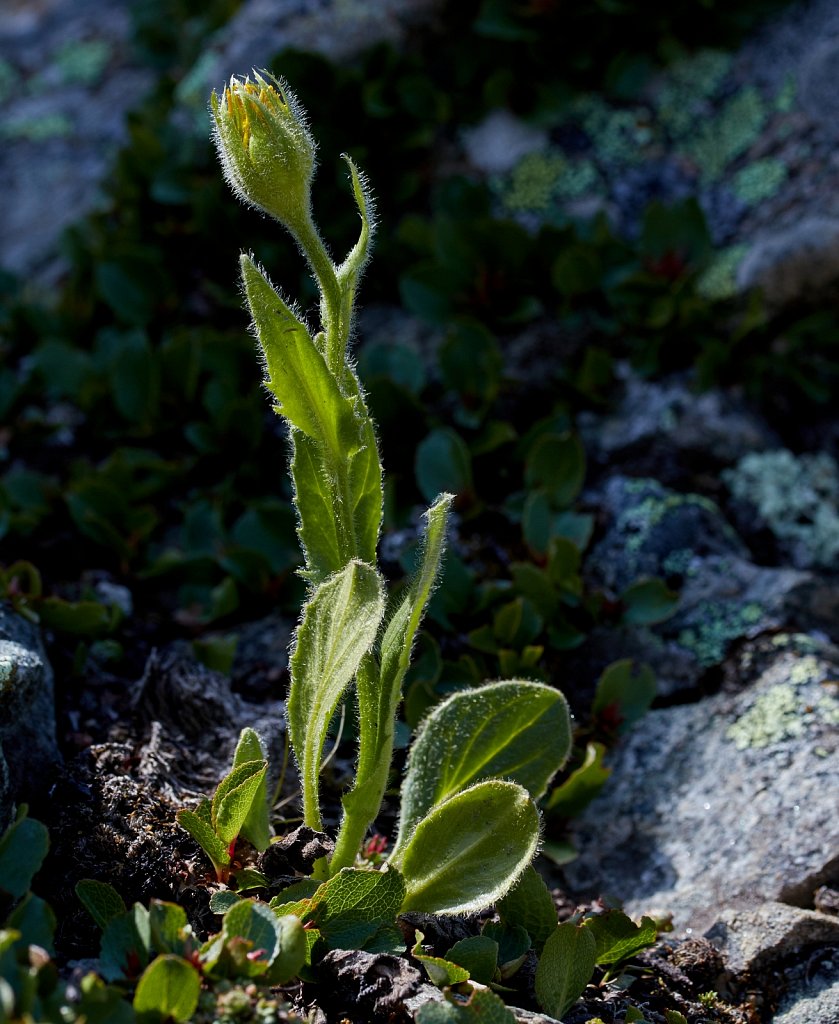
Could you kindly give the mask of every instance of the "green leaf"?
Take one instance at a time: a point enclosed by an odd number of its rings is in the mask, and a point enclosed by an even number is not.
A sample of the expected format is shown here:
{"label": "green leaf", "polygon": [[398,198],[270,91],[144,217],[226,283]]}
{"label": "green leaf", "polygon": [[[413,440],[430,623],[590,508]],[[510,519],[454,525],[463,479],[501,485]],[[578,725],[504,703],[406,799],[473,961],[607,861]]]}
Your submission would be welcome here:
{"label": "green leaf", "polygon": [[345,461],[359,446],[358,426],[355,419],[353,401],[344,395],[305,326],[293,313],[250,258],[243,254],[240,260],[245,291],[265,359],[268,390],[279,400],[277,410],[296,428],[329,450],[337,460]]}
{"label": "green leaf", "polygon": [[399,871],[391,867],[384,871],[344,868],[321,886],[312,898],[312,911],[310,918],[332,948],[356,949],[367,948],[367,944],[382,926],[393,925],[405,899],[406,885]]}
{"label": "green leaf", "polygon": [[29,889],[33,878],[41,866],[49,848],[49,837],[46,827],[38,821],[26,817],[27,809],[25,805],[21,805],[15,822],[9,827],[0,840],[0,890],[7,892],[13,901],[20,899]]}
{"label": "green leaf", "polygon": [[100,949],[100,972],[106,981],[111,982],[135,978],[148,963],[151,940],[149,913],[141,904],[135,904],[125,915],[111,919],[103,932]]}
{"label": "green leaf", "polygon": [[228,890],[219,890],[212,893],[209,903],[209,907],[212,913],[217,914],[224,914],[232,906],[244,898],[236,892]]}
{"label": "green leaf", "polygon": [[624,609],[622,618],[625,623],[631,625],[651,625],[659,623],[670,617],[675,611],[679,602],[679,595],[667,587],[663,580],[657,577],[637,581],[624,590],[620,596]]}
{"label": "green leaf", "polygon": [[452,946],[445,955],[446,959],[467,969],[471,980],[484,984],[489,984],[494,978],[498,964],[499,944],[488,936],[483,934],[476,936],[471,936],[459,941]]}
{"label": "green leaf", "polygon": [[276,924],[279,937],[279,949],[263,979],[268,985],[279,985],[288,983],[300,973],[309,956],[309,949],[307,936],[299,918],[293,915],[282,914],[276,916]]}
{"label": "green leaf", "polygon": [[559,925],[545,943],[537,968],[535,978],[536,995],[540,1005],[551,1016],[561,1018],[576,1001],[585,989],[592,976],[596,961],[596,942],[594,936],[586,928],[580,927],[570,921]]}
{"label": "green leaf", "polygon": [[234,974],[244,977],[256,977],[265,973],[279,952],[281,935],[276,914],[268,906],[246,898],[231,906],[224,916],[222,933],[223,943],[231,953]]}
{"label": "green leaf", "polygon": [[423,932],[415,931],[416,942],[411,952],[412,957],[423,965],[432,983],[439,988],[443,988],[458,984],[469,979],[469,971],[465,968],[445,959],[423,953],[421,944],[424,937]]}
{"label": "green leaf", "polygon": [[402,910],[449,914],[467,913],[483,909],[504,895],[530,863],[538,847],[539,817],[535,806],[525,790],[516,784],[493,779],[479,782],[437,806],[419,822],[396,861],[405,879],[407,892]]}
{"label": "green leaf", "polygon": [[487,922],[482,929],[482,935],[494,940],[498,946],[497,962],[501,979],[505,980],[512,976],[519,969],[532,945],[531,937],[524,927],[520,924],[512,926],[499,922]]}
{"label": "green leaf", "polygon": [[114,632],[122,616],[116,605],[106,605],[96,601],[87,601],[71,602],[55,596],[51,596],[41,600],[38,605],[39,618],[46,627],[61,632],[76,636],[95,637]]}
{"label": "green leaf", "polygon": [[293,456],[290,468],[294,482],[295,502],[299,514],[298,534],[307,564],[307,573],[313,583],[319,583],[345,562],[346,540],[342,533],[340,519],[335,513],[336,498],[330,485],[330,476],[325,459],[317,444],[300,431],[292,431]]}
{"label": "green leaf", "polygon": [[626,1024],[646,1024],[646,1019],[643,1013],[636,1007],[629,1006],[626,1011],[625,1018]]}
{"label": "green leaf", "polygon": [[607,666],[598,680],[592,708],[593,715],[597,717],[609,716],[609,721],[614,721],[620,733],[624,733],[647,712],[655,697],[657,688],[655,674],[648,665],[642,665],[637,673],[633,674],[633,663],[631,659],[621,659]]}
{"label": "green leaf", "polygon": [[664,1016],[666,1024],[688,1024],[687,1018],[680,1012],[675,1010],[668,1010],[670,1009],[664,1011]]}
{"label": "green leaf", "polygon": [[576,817],[596,797],[611,774],[611,770],[603,765],[603,758],[607,748],[601,743],[587,743],[584,762],[559,786],[553,790],[545,806],[545,812],[564,818]]}
{"label": "green leaf", "polygon": [[428,502],[432,502],[439,494],[448,492],[458,495],[464,495],[472,491],[472,480],[471,457],[465,442],[458,434],[449,428],[439,428],[434,430],[421,442],[416,451],[415,470],[418,488]]}
{"label": "green leaf", "polygon": [[495,906],[503,925],[510,927],[521,926],[527,931],[537,952],[541,952],[544,944],[557,927],[557,911],[550,893],[543,879],[533,867],[529,866],[524,872],[518,882]]}
{"label": "green leaf", "polygon": [[381,643],[380,696],[379,721],[389,721],[395,714],[404,678],[410,664],[412,647],[429,599],[438,580],[445,540],[447,518],[454,498],[449,494],[441,494],[427,512],[423,552],[418,571],[412,582],[409,592],[389,622]]}
{"label": "green leaf", "polygon": [[213,797],[212,806],[213,827],[218,837],[224,844],[229,845],[237,838],[257,799],[265,794],[265,779],[267,771],[267,761],[261,760],[239,764],[221,781]]}
{"label": "green leaf", "polygon": [[123,332],[114,332],[116,343],[112,349],[109,370],[109,379],[111,391],[117,410],[131,423],[145,423],[153,420],[160,395],[160,378],[159,365],[145,332],[136,330]]}
{"label": "green leaf", "polygon": [[115,889],[110,884],[91,879],[82,879],[75,885],[75,891],[78,898],[100,929],[104,930],[112,919],[125,914],[127,909],[123,899]]}
{"label": "green leaf", "polygon": [[497,995],[489,989],[475,983],[470,982],[458,987],[457,991],[449,989],[445,993],[445,1002],[428,1002],[418,1009],[415,1017],[417,1024],[469,1024],[474,1021],[483,1024],[516,1024],[516,1017]]}
{"label": "green leaf", "polygon": [[318,783],[322,753],[330,720],[347,688],[358,671],[361,660],[373,645],[384,610],[383,584],[375,568],[354,560],[341,571],[319,585],[304,609],[291,660],[291,684],[287,707],[289,734],[300,768],[306,824],[317,829],[321,826],[318,797]]}
{"label": "green leaf", "polygon": [[133,1005],[139,1019],[152,1021],[173,1019],[180,1022],[189,1020],[197,1008],[201,984],[200,975],[193,965],[178,956],[167,954],[156,958],[144,971],[137,985]]}
{"label": "green leaf", "polygon": [[575,434],[568,433],[563,435],[547,434],[540,437],[529,451],[525,465],[525,483],[528,488],[537,488],[546,490],[555,506],[564,507],[571,504],[582,488],[585,477],[585,452],[580,438]]}
{"label": "green leaf", "polygon": [[178,810],[176,817],[178,824],[188,832],[204,851],[212,862],[218,877],[222,875],[231,862],[228,847],[216,834],[211,824],[197,813],[186,809]]}
{"label": "green leaf", "polygon": [[56,917],[50,906],[41,898],[29,892],[15,907],[3,926],[20,933],[22,943],[26,946],[35,945],[45,949],[50,955],[54,955],[53,941],[56,925]]}
{"label": "green leaf", "polygon": [[[241,834],[259,851],[265,850],[270,843],[271,836],[266,777],[264,776],[254,797],[250,812],[241,827]],[[265,755],[258,733],[251,728],[245,728],[241,732],[232,763],[234,768],[249,761],[264,761]]]}
{"label": "green leaf", "polygon": [[520,681],[506,681],[455,693],[433,710],[421,726],[412,748],[402,792],[402,806],[396,852],[405,847],[417,825],[434,807],[475,782],[495,777],[516,781],[536,798],[543,794],[550,780],[567,758],[571,745],[570,717],[566,701],[558,691],[543,684]]}
{"label": "green leaf", "polygon": [[157,900],[152,900],[149,907],[149,919],[152,947],[159,953],[168,953],[183,954],[189,929],[186,911],[179,904]]}
{"label": "green leaf", "polygon": [[596,940],[596,963],[604,965],[611,965],[619,963],[634,955],[641,950],[655,944],[657,937],[657,928],[655,922],[649,917],[643,917],[640,924],[636,924],[624,913],[617,909],[610,909],[604,913],[589,917],[583,922],[585,927],[590,929]]}

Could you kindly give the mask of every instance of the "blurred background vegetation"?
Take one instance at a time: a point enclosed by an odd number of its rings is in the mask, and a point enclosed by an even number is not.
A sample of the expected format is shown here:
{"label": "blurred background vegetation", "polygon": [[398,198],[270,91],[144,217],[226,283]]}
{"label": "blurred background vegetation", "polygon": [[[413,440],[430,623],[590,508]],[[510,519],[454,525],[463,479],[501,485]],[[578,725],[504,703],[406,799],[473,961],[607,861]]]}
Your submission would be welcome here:
{"label": "blurred background vegetation", "polygon": [[[583,93],[630,99],[652,72],[702,47],[735,47],[781,0],[594,0],[450,0],[428,27],[414,28],[400,52],[381,44],[338,66],[316,55],[286,50],[271,62],[307,107],[322,159],[315,187],[315,212],[334,253],[349,249],[358,226],[339,153],[347,151],[368,176],[377,198],[381,232],[360,294],[371,333],[358,341],[358,363],[377,420],[388,481],[384,566],[396,579],[412,564],[418,510],[444,488],[458,493],[456,535],[408,689],[406,717],[412,725],[445,688],[498,675],[561,678],[564,653],[581,646],[595,622],[626,628],[658,622],[673,610],[672,581],[642,580],[619,594],[594,590],[585,583],[584,555],[597,524],[580,500],[587,460],[573,423],[579,409],[608,409],[620,360],[646,375],[693,369],[695,385],[738,384],[753,401],[789,411],[829,400],[839,367],[833,314],[802,309],[769,319],[758,299],[710,301],[697,285],[712,255],[708,227],[695,198],[643,209],[634,238],[618,237],[603,215],[585,223],[559,217],[537,227],[512,218],[489,187],[453,156],[458,135],[499,107],[538,127]],[[136,679],[149,648],[180,636],[214,667],[230,667],[238,625],[280,609],[293,620],[302,594],[281,427],[264,395],[235,277],[238,251],[251,248],[286,292],[311,306],[315,290],[287,236],[230,197],[207,137],[185,131],[176,114],[187,75],[210,37],[238,8],[236,0],[146,0],[133,6],[133,47],[157,83],[129,117],[129,138],[106,180],[106,205],[63,236],[68,272],[52,295],[39,298],[7,272],[0,279],[0,442],[0,559],[5,596],[50,628],[65,676]],[[624,665],[568,697],[595,712],[590,736],[606,739],[635,719],[653,698],[654,686]],[[527,332],[543,339],[528,373],[512,372]]]}

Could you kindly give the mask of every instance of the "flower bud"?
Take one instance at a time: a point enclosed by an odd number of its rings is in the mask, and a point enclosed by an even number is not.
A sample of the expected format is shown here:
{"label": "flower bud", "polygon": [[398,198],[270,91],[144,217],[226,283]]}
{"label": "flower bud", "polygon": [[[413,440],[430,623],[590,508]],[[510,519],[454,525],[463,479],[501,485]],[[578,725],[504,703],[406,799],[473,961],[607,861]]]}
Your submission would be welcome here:
{"label": "flower bud", "polygon": [[211,105],[215,126],[214,137],[226,179],[240,198],[270,214],[293,232],[310,217],[310,188],[315,166],[315,143],[308,131],[302,109],[283,83],[266,72],[264,76],[254,71],[254,82],[248,76],[243,80],[233,77],[220,98],[213,91]]}

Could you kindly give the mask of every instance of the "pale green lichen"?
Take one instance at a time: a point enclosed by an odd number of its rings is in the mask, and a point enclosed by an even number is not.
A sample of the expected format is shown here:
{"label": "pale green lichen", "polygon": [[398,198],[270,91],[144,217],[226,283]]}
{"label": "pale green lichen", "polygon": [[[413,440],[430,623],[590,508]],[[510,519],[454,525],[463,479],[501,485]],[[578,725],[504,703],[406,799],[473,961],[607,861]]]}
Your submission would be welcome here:
{"label": "pale green lichen", "polygon": [[726,730],[726,737],[733,741],[738,750],[761,749],[802,735],[806,728],[795,686],[788,684],[778,684],[759,696],[751,707]]}
{"label": "pale green lichen", "polygon": [[736,196],[742,201],[751,206],[774,196],[786,179],[788,174],[786,165],[780,160],[776,158],[767,158],[755,162],[743,168],[734,175],[732,188]]}
{"label": "pale green lichen", "polygon": [[722,472],[723,479],[734,498],[751,503],[777,538],[795,545],[799,563],[806,565],[835,566],[839,557],[839,471],[833,458],[826,453],[795,455],[786,449],[745,455],[734,468]]}
{"label": "pale green lichen", "polygon": [[[786,680],[777,683],[758,695],[749,708],[727,728],[726,734],[739,750],[760,749],[804,735],[810,725],[833,728],[839,723],[839,702],[834,692],[825,692],[814,700],[813,689],[824,684],[828,668],[814,653],[800,656],[794,655]],[[795,641],[796,648],[801,637],[783,635],[784,642]],[[782,673],[787,662],[781,662],[778,667]],[[819,755],[820,748],[814,746],[813,753]]]}
{"label": "pale green lichen", "polygon": [[721,85],[730,68],[732,57],[719,51],[704,50],[687,59],[677,62],[663,78],[657,91],[658,120],[675,141],[685,141],[694,135],[699,106],[711,98]]}
{"label": "pale green lichen", "polygon": [[76,41],[68,43],[56,54],[54,60],[61,73],[62,80],[66,84],[76,83],[91,86],[100,80],[111,57],[112,47],[105,39],[91,39],[80,42]]}
{"label": "pale green lichen", "polygon": [[559,180],[567,165],[566,160],[557,154],[535,152],[526,155],[518,163],[511,174],[508,189],[504,197],[505,206],[512,211],[525,210],[541,211],[547,209],[550,205]]}
{"label": "pale green lichen", "polygon": [[649,111],[643,108],[628,109],[613,107],[597,96],[589,94],[576,100],[571,109],[573,119],[577,120],[592,142],[600,159],[610,163],[634,164],[643,159],[643,148],[653,140],[654,134]]}
{"label": "pale green lichen", "polygon": [[682,630],[678,637],[678,643],[694,655],[701,667],[708,668],[723,661],[729,644],[747,634],[749,630],[760,622],[764,614],[762,606],[756,602],[720,601],[707,601],[697,606],[694,612],[696,619],[693,625]]}
{"label": "pale green lichen", "polygon": [[0,102],[7,100],[13,93],[18,81],[18,74],[10,63],[0,58]]}
{"label": "pale green lichen", "polygon": [[717,180],[731,163],[748,149],[760,135],[768,118],[768,111],[759,91],[753,87],[747,87],[739,92],[724,106],[719,115],[706,123],[693,140],[686,147],[686,152],[697,165],[701,179],[707,183]]}
{"label": "pale green lichen", "polygon": [[690,577],[696,575],[697,570],[694,561],[696,557],[695,552],[689,548],[682,548],[671,551],[662,562],[661,568],[663,573]]}
{"label": "pale green lichen", "polygon": [[697,280],[697,290],[700,295],[710,301],[722,301],[733,297],[737,292],[737,271],[749,248],[748,244],[742,243],[724,248],[718,252]]}
{"label": "pale green lichen", "polygon": [[784,114],[790,112],[794,107],[797,94],[797,83],[794,75],[788,73],[782,86],[775,98],[774,105],[776,112]]}
{"label": "pale green lichen", "polygon": [[0,127],[0,136],[12,139],[24,139],[34,142],[47,141],[54,138],[63,138],[73,133],[73,125],[69,118],[60,112],[56,112],[36,118],[8,122]]}

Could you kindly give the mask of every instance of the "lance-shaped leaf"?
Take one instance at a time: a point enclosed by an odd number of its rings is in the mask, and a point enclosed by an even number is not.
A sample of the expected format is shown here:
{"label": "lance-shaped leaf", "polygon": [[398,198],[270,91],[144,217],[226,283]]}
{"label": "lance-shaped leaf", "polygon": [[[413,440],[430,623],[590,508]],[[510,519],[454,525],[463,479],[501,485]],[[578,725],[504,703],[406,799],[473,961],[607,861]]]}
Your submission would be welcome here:
{"label": "lance-shaped leaf", "polygon": [[438,578],[444,546],[447,519],[454,497],[443,493],[427,511],[423,553],[418,571],[408,592],[389,623],[381,643],[380,696],[379,720],[392,718],[399,700],[403,680],[410,664],[411,650],[427,604]]}
{"label": "lance-shaped leaf", "polygon": [[344,459],[359,448],[359,432],[352,399],[346,397],[303,323],[296,317],[249,257],[242,254],[241,266],[246,295],[265,359],[268,376],[267,387],[279,402],[278,411],[295,427],[330,450],[336,458]]}
{"label": "lance-shaped leaf", "polygon": [[[267,848],[271,839],[266,779],[264,775],[254,795],[251,809],[241,827],[241,832],[254,847],[261,851]],[[260,762],[265,760],[265,752],[259,737],[254,729],[247,727],[241,731],[240,737],[234,754],[233,767],[249,762]]]}
{"label": "lance-shaped leaf", "polygon": [[621,911],[615,908],[587,919],[583,923],[594,935],[596,943],[596,963],[610,965],[619,963],[643,949],[655,944],[657,937],[656,923],[650,917],[644,916],[638,925]]}
{"label": "lance-shaped leaf", "polygon": [[550,779],[566,760],[571,746],[570,718],[566,701],[557,690],[539,683],[520,681],[505,681],[454,694],[435,708],[423,723],[412,747],[402,794],[402,807],[396,853],[409,841],[412,831],[431,809],[459,791],[482,779],[503,778],[517,782],[537,798],[544,793]]}
{"label": "lance-shaped leaf", "polygon": [[436,807],[418,824],[406,846],[394,860],[405,878],[407,893],[402,909],[447,914],[469,913],[486,908],[506,893],[529,864],[536,852],[539,838],[539,817],[537,809],[525,790],[515,783],[492,779],[480,782],[450,798]]}
{"label": "lance-shaped leaf", "polygon": [[298,534],[306,563],[306,576],[315,586],[336,571],[352,557],[349,538],[342,518],[337,511],[338,501],[334,480],[329,466],[331,462],[323,448],[301,431],[292,429],[293,456],[291,462],[291,472],[294,485],[294,500],[298,515]]}
{"label": "lance-shaped leaf", "polygon": [[217,788],[212,801],[212,826],[219,839],[226,844],[232,843],[238,836],[260,793],[264,794],[267,769],[267,761],[261,760],[242,763],[237,766],[222,780]]}
{"label": "lance-shaped leaf", "polygon": [[[357,678],[361,740],[361,754],[354,788],[343,799],[346,816],[339,836],[332,867],[347,865],[353,861],[364,832],[378,813],[387,783],[392,758],[394,723],[404,678],[410,664],[411,649],[428,601],[438,577],[445,537],[446,519],[453,497],[443,494],[426,514],[427,522],[424,547],[419,569],[407,594],[391,618],[381,644],[381,665],[379,669],[371,660]],[[347,833],[348,821],[355,825],[352,835]]]}
{"label": "lance-shaped leaf", "polygon": [[216,871],[217,878],[221,879],[226,877],[226,871],[230,864],[229,844],[225,844],[218,836],[214,830],[212,825],[200,812],[183,809],[178,811],[176,816],[178,823],[186,830],[205,852],[211,861]]}
{"label": "lance-shaped leaf", "polygon": [[168,954],[156,958],[146,969],[139,980],[132,1005],[140,1021],[173,1020],[181,1023],[190,1020],[197,1008],[201,983],[199,974],[194,966],[179,956]]}
{"label": "lance-shaped leaf", "polygon": [[340,871],[320,887],[311,899],[312,910],[306,919],[316,926],[332,948],[350,949],[369,948],[370,941],[381,929],[393,926],[405,898],[406,886],[401,875],[393,866],[384,871],[347,868]]}
{"label": "lance-shaped leaf", "polygon": [[341,699],[356,673],[362,658],[374,642],[383,613],[384,602],[382,581],[375,569],[365,563],[353,561],[337,574],[320,584],[304,609],[291,660],[291,684],[287,709],[290,739],[300,767],[306,824],[319,829],[320,819],[317,791],[320,763],[329,723]]}
{"label": "lance-shaped leaf", "polygon": [[590,929],[567,922],[559,925],[546,942],[535,974],[535,989],[540,1006],[553,1017],[561,1018],[583,992],[592,976],[596,961],[596,940]]}

